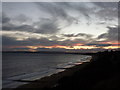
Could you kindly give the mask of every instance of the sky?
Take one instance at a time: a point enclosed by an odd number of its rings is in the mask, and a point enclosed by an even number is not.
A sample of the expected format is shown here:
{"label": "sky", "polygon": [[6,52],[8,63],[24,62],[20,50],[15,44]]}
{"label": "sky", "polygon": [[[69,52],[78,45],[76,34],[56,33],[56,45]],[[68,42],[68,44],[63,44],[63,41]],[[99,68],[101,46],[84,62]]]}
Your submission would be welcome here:
{"label": "sky", "polygon": [[116,2],[3,2],[2,5],[2,34],[1,32],[2,40],[2,47],[3,51],[77,51],[97,51],[105,49],[116,49],[119,47],[120,43],[118,39],[119,38],[118,33],[119,33],[118,26],[118,3]]}

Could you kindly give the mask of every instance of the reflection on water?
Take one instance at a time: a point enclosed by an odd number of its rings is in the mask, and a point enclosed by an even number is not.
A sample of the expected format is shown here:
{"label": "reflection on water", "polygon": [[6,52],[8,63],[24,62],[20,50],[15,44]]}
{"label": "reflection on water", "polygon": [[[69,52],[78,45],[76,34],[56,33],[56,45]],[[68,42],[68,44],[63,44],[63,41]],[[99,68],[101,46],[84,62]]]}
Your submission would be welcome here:
{"label": "reflection on water", "polygon": [[[60,71],[62,71],[65,69],[57,69],[60,68],[68,68],[75,65],[80,63],[80,65],[82,60],[84,62],[86,60],[87,56],[83,55],[67,54],[47,54],[31,53],[3,53],[2,68],[3,74],[3,86],[8,87],[15,86],[15,84],[13,85],[9,85],[14,80],[29,80],[29,81],[38,79],[45,76],[50,75],[54,73],[56,73]],[[18,83],[16,82],[15,82],[13,83]],[[19,86],[19,83],[18,84]]]}

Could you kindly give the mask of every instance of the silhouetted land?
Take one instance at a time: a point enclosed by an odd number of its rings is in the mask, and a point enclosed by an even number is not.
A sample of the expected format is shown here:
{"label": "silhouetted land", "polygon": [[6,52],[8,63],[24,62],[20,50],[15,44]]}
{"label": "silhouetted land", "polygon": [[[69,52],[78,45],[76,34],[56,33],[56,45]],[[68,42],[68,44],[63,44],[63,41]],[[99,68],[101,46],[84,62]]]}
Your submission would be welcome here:
{"label": "silhouetted land", "polygon": [[15,89],[26,88],[39,88],[39,90],[65,90],[63,89],[70,90],[68,89],[77,90],[83,90],[87,88],[92,89],[104,88],[105,89],[116,88],[120,88],[120,69],[119,71],[120,65],[120,59],[119,61],[120,55],[120,51],[104,51],[106,52],[101,52],[93,54],[88,53],[87,55],[91,55],[92,56],[92,60],[90,62],[86,62],[80,65],[77,65],[71,68],[67,69],[64,71],[57,74],[54,74],[50,76],[42,78],[42,79],[31,82],[29,84],[23,85]]}
{"label": "silhouetted land", "polygon": [[60,80],[59,81],[58,87],[57,85],[55,88],[56,90],[59,89],[61,89],[62,90],[63,88],[68,89],[74,89],[72,90],[80,89],[84,90],[86,88],[90,88],[92,89],[97,88],[95,89],[100,88],[120,88],[120,69],[119,71],[120,65],[120,52],[118,51],[114,52],[116,51],[112,51],[110,52],[106,51],[104,52],[100,52],[94,55],[93,54],[93,58],[89,65],[88,65],[84,68],[83,69],[76,72],[70,77],[65,77]]}
{"label": "silhouetted land", "polygon": [[88,55],[86,54],[91,55],[93,53],[86,53],[74,52],[70,52],[58,51],[38,51],[34,52],[26,51],[4,51],[1,53],[34,53],[47,54],[79,54]]}

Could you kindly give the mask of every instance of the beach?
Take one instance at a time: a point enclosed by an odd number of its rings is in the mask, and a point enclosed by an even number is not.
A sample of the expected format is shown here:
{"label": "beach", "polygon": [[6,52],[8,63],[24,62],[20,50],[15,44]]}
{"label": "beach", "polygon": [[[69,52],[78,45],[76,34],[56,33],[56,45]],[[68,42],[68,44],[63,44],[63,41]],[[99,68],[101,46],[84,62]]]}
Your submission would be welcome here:
{"label": "beach", "polygon": [[33,82],[37,80],[47,76],[51,76],[52,74],[56,74],[76,65],[81,64],[83,62],[88,62],[91,57],[88,55],[73,54],[63,53],[39,53],[41,52],[37,53],[19,52],[6,52],[8,53],[3,53],[3,74],[2,81],[3,79],[2,85],[3,83],[3,88],[15,88],[24,84],[26,84],[30,82]]}
{"label": "beach", "polygon": [[93,57],[92,61],[84,68],[80,70],[75,73],[70,77],[64,78],[59,81],[59,85],[53,89],[61,89],[61,90],[65,88],[66,89],[81,89],[83,90],[87,88],[92,89],[100,89],[98,88],[105,89],[119,89],[120,87],[120,72],[119,68],[120,66],[120,62],[119,57],[120,53],[116,51],[117,52],[109,51],[105,51],[107,52],[102,52],[96,53]]}
{"label": "beach", "polygon": [[35,88],[39,88],[39,90],[46,90],[52,89],[56,90],[61,89],[82,89],[89,88],[94,89],[103,88],[107,89],[114,88],[120,88],[120,73],[119,69],[120,65],[119,56],[119,52],[117,51],[115,52],[102,52],[94,54],[89,54],[92,56],[92,60],[91,58],[90,62],[85,62],[83,63],[67,69],[65,71],[54,74],[50,76],[45,77],[34,81],[32,81],[27,84],[22,85],[14,89],[15,90],[26,88],[31,88],[29,89]]}

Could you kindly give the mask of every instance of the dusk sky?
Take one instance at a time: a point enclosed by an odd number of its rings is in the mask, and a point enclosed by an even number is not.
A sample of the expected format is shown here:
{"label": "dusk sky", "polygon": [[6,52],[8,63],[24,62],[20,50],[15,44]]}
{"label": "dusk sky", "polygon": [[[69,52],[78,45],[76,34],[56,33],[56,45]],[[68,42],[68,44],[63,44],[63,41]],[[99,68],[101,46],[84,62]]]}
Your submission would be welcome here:
{"label": "dusk sky", "polygon": [[116,2],[35,2],[3,2],[2,5],[2,39],[3,51],[51,51],[51,50],[55,51],[84,50],[91,50],[110,49],[117,49],[120,44],[118,40],[118,3]]}

